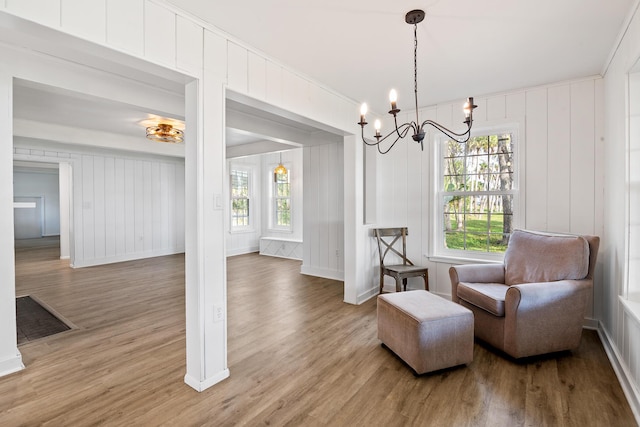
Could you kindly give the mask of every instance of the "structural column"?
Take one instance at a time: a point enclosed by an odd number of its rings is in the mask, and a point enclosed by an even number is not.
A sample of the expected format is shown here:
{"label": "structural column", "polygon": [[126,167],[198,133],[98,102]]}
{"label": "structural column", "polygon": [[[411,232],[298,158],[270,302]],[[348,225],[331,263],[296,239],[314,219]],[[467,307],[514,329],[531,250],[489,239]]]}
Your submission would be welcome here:
{"label": "structural column", "polygon": [[224,128],[225,96],[223,83],[211,76],[186,84],[186,120],[185,233],[186,254],[185,259],[186,285],[186,336],[187,370],[184,381],[199,392],[230,376],[227,363],[226,268],[224,222],[225,193],[224,189],[225,165]]}
{"label": "structural column", "polygon": [[16,295],[15,286],[15,264],[14,241],[13,212],[13,185],[6,185],[13,182],[13,95],[13,76],[1,72],[0,77],[0,182],[6,184],[0,186],[0,237],[0,326],[0,376],[20,370],[24,368],[17,346],[15,300]]}

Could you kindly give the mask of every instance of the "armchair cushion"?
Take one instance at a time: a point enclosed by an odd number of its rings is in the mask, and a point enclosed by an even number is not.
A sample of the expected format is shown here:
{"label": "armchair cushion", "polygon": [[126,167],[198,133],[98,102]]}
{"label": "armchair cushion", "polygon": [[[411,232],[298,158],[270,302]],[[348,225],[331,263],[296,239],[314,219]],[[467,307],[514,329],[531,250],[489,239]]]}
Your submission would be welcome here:
{"label": "armchair cushion", "polygon": [[505,313],[505,299],[507,291],[509,287],[503,284],[493,283],[476,283],[460,282],[457,289],[457,296],[467,302],[485,310],[496,316],[504,317]]}
{"label": "armchair cushion", "polygon": [[512,285],[525,283],[548,282],[563,280],[579,280],[587,277],[589,270],[589,245],[586,239],[580,236],[552,235],[533,233],[521,230],[517,230],[512,233],[504,259],[505,273],[505,285]]}

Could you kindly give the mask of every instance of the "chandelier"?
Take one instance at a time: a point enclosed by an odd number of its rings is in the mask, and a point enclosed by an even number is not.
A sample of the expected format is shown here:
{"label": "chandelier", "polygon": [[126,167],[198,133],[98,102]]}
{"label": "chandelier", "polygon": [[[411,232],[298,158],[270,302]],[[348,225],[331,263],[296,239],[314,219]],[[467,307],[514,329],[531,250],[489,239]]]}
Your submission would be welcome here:
{"label": "chandelier", "polygon": [[[415,107],[416,120],[398,126],[397,115],[400,111],[397,107],[397,93],[393,88],[390,92],[389,97],[391,108],[389,112],[394,118],[395,129],[383,137],[380,132],[381,126],[380,120],[376,120],[374,124],[376,142],[368,142],[364,136],[364,128],[367,124],[366,120],[367,108],[367,104],[363,103],[361,107],[359,124],[362,130],[362,140],[366,145],[375,146],[381,154],[387,154],[393,147],[397,141],[407,136],[409,131],[413,131],[412,139],[420,144],[423,150],[423,142],[425,135],[424,129],[427,125],[432,126],[452,139],[460,143],[467,142],[470,137],[473,120],[473,110],[478,106],[474,105],[473,97],[469,97],[465,103],[463,108],[465,116],[464,122],[467,126],[467,130],[462,133],[453,132],[442,125],[432,120],[426,120],[420,123],[418,107],[417,74],[417,24],[423,21],[425,16],[425,12],[421,10],[412,10],[406,14],[405,19],[406,23],[414,25],[414,85]],[[390,138],[394,140],[386,150],[382,150],[379,144]]]}
{"label": "chandelier", "polygon": [[156,126],[151,126],[146,128],[146,137],[153,141],[160,142],[175,143],[179,143],[183,142],[183,131],[179,129],[173,127],[171,124],[160,123]]}

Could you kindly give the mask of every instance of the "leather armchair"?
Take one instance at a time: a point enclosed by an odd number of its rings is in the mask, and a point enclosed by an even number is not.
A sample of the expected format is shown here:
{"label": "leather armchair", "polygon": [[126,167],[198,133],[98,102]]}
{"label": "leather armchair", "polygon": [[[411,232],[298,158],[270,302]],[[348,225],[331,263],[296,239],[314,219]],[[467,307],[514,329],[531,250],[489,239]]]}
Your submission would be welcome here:
{"label": "leather armchair", "polygon": [[599,244],[599,236],[587,236],[555,235],[519,230],[512,233],[503,264],[483,264],[463,265],[451,267],[449,272],[452,286],[452,300],[472,310],[474,314],[474,332],[475,336],[515,358],[519,358],[553,352],[575,349],[580,343],[585,313],[593,287],[593,276]]}

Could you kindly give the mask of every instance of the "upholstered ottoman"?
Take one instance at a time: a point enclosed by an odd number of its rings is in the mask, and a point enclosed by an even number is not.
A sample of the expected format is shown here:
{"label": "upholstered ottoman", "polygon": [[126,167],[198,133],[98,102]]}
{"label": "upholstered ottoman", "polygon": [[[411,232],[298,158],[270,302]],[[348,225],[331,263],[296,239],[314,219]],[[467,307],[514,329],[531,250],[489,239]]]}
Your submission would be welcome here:
{"label": "upholstered ottoman", "polygon": [[377,302],[378,338],[391,350],[406,362],[417,374],[421,374],[458,365],[470,363],[473,359],[474,331],[474,320],[473,313],[464,307],[424,290],[400,292],[379,295]]}

